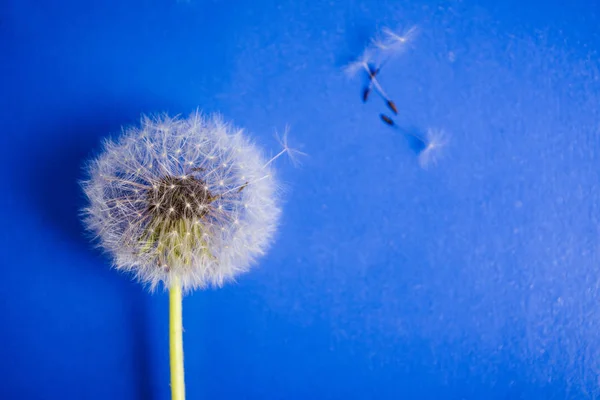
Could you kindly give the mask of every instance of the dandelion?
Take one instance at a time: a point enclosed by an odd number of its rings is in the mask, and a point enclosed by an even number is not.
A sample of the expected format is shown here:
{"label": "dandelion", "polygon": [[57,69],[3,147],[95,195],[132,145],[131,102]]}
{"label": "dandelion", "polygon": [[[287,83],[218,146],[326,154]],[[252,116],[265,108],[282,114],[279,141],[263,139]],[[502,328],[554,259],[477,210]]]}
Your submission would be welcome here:
{"label": "dandelion", "polygon": [[[194,111],[187,119],[164,116],[153,118],[143,117],[140,127],[126,128],[118,141],[106,141],[103,154],[90,162],[88,179],[82,183],[89,202],[83,213],[88,229],[97,236],[99,243],[112,257],[116,269],[130,272],[153,289],[161,284],[170,291],[171,360],[173,399],[183,395],[183,353],[181,335],[181,294],[197,288],[222,285],[249,269],[258,256],[262,255],[271,243],[280,213],[277,198],[277,186],[271,160],[266,160],[258,149],[243,133],[217,116],[206,116]],[[283,151],[275,157],[291,152],[285,134]]]}

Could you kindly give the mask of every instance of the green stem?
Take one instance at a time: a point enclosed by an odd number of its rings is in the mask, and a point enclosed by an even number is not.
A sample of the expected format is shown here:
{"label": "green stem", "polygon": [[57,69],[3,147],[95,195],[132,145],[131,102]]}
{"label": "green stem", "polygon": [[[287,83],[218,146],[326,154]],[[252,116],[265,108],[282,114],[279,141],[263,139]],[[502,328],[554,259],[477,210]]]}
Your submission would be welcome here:
{"label": "green stem", "polygon": [[170,305],[169,312],[170,356],[171,380],[171,386],[172,400],[185,400],[184,365],[183,350],[182,327],[182,300],[181,287],[178,278],[174,278],[169,291],[169,301]]}

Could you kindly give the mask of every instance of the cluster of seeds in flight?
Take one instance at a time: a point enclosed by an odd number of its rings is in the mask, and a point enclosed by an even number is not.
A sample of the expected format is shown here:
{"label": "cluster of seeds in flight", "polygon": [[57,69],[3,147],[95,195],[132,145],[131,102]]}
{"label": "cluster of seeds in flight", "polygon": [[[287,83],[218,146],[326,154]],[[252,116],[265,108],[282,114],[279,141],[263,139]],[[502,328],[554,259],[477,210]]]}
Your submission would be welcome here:
{"label": "cluster of seeds in flight", "polygon": [[[368,78],[362,92],[362,98],[363,102],[367,102],[374,91],[379,96],[394,116],[398,115],[398,109],[395,103],[383,88],[378,78],[384,66],[396,56],[404,50],[416,34],[416,28],[412,27],[403,34],[399,34],[387,28],[384,28],[378,38],[371,41],[370,45],[366,48],[360,57],[349,64],[346,68],[346,72],[351,75],[362,73]],[[394,119],[386,114],[381,112],[380,117],[385,123],[391,126],[395,125]]]}
{"label": "cluster of seeds in flight", "polygon": [[398,125],[394,119],[399,113],[397,105],[384,89],[379,79],[384,67],[398,55],[405,51],[416,35],[417,30],[414,26],[400,33],[385,27],[370,43],[360,56],[345,67],[346,74],[353,76],[359,73],[365,77],[365,82],[362,92],[362,101],[366,103],[373,92],[382,99],[389,112],[379,114],[380,118],[386,125],[411,137],[418,143],[419,163],[425,168],[436,161],[439,155],[439,149],[447,143],[443,130],[429,129],[423,133],[413,130],[404,129]]}

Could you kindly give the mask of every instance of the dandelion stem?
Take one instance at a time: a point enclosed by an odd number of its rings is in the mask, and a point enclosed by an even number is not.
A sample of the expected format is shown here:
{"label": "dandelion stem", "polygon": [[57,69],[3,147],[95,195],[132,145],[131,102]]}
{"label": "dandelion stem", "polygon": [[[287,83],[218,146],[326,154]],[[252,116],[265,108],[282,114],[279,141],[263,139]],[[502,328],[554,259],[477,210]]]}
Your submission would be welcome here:
{"label": "dandelion stem", "polygon": [[172,400],[185,400],[184,368],[183,351],[182,326],[182,299],[180,281],[175,277],[169,291],[169,325],[170,347],[171,390],[172,396]]}

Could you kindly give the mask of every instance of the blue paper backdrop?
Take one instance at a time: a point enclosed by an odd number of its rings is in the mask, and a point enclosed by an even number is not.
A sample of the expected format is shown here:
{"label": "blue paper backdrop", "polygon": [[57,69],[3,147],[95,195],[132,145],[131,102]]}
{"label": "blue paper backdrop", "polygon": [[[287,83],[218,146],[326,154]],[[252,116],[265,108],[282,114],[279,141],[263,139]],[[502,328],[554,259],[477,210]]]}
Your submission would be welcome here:
{"label": "blue paper backdrop", "polygon": [[[286,191],[281,227],[271,252],[248,274],[222,289],[198,292],[184,299],[186,383],[189,399],[536,399],[593,398],[600,394],[599,231],[600,94],[598,1],[423,2],[363,1],[60,1],[6,0],[0,3],[0,178],[4,186],[1,197],[0,354],[0,399],[169,399],[167,294],[150,294],[128,276],[110,270],[110,261],[87,242],[77,212],[85,203],[77,182],[83,162],[98,150],[101,138],[139,120],[140,113],[218,111],[244,128],[266,149],[279,151],[273,133],[291,126],[290,143],[309,155],[298,170],[282,159],[277,163]],[[385,66],[379,79],[401,110],[397,122],[422,133],[430,128],[445,130],[450,140],[438,165],[422,170],[406,138],[378,120],[385,107],[376,97],[362,105],[360,79],[348,80],[341,69],[382,27],[405,28],[417,24],[419,33],[406,52]]]}

